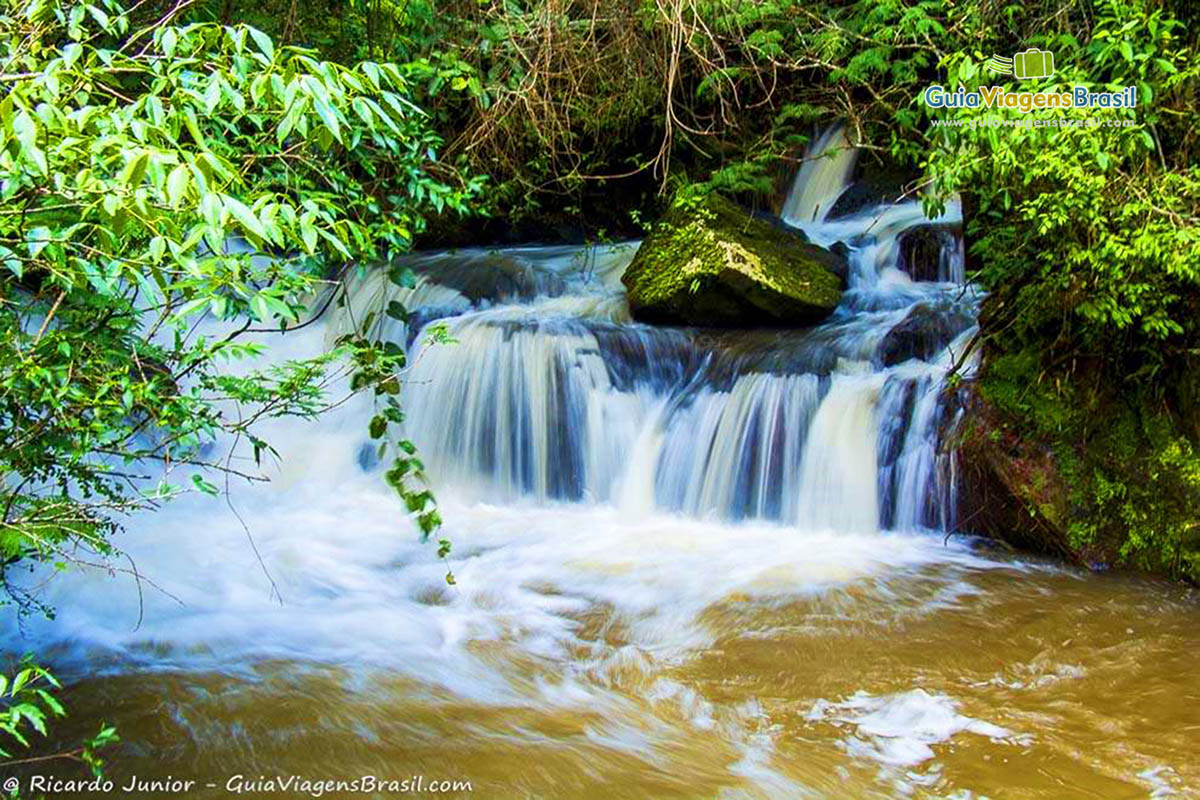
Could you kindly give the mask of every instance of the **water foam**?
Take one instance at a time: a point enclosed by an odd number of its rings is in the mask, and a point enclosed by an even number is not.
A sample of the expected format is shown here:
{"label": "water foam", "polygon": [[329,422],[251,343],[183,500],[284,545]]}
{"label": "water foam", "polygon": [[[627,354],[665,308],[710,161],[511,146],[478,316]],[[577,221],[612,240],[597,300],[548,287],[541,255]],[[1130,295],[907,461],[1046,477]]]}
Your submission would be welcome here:
{"label": "water foam", "polygon": [[818,700],[805,717],[812,722],[826,722],[852,732],[844,741],[847,751],[858,757],[870,759],[892,767],[906,767],[918,765],[935,757],[934,747],[964,733],[983,736],[997,742],[1028,743],[1028,738],[1017,736],[1007,729],[960,713],[958,702],[947,695],[930,693],[921,688],[890,695],[877,696],[861,691],[840,702]]}

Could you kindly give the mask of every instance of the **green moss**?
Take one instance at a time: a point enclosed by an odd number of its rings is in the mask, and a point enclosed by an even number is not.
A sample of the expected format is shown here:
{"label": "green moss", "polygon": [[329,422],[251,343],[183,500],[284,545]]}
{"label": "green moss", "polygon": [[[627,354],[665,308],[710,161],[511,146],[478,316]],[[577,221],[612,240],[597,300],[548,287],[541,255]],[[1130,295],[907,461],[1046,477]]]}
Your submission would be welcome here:
{"label": "green moss", "polygon": [[739,326],[810,324],[829,315],[841,299],[841,280],[835,272],[841,267],[838,257],[787,232],[779,231],[762,220],[754,219],[731,202],[714,194],[676,204],[645,240],[623,278],[634,315],[646,320],[700,325]]}
{"label": "green moss", "polygon": [[1200,455],[1189,436],[1185,420],[1148,389],[1137,386],[1109,386],[1086,368],[1077,368],[1068,379],[1045,371],[1038,353],[1022,349],[989,359],[978,387],[995,415],[988,438],[993,453],[1007,447],[1004,457],[1014,464],[1028,465],[1033,454],[1044,454],[1054,473],[1052,482],[1045,473],[1013,467],[1006,470],[1013,496],[1025,503],[1039,523],[1062,532],[1066,544],[1085,562],[1114,564],[1200,581]]}

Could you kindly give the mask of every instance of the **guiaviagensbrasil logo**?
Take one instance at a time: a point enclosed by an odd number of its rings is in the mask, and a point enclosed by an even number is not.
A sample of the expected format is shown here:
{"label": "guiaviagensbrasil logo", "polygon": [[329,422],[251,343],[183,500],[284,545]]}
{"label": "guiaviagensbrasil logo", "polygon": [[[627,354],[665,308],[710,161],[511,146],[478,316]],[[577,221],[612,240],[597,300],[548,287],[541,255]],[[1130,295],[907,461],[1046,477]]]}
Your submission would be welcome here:
{"label": "guiaviagensbrasil logo", "polygon": [[[938,84],[927,86],[922,95],[925,106],[932,108],[949,108],[1011,109],[1023,113],[1046,109],[1128,109],[1137,107],[1137,87],[1129,86],[1117,91],[1093,91],[1090,87],[1078,86],[1055,88],[1050,91],[1011,91],[1001,85],[981,86],[975,91],[960,86],[952,90]],[[981,61],[980,66],[995,74],[1015,77],[1019,80],[1046,79],[1055,75],[1055,59],[1053,53],[1036,48],[1029,48],[1010,57],[995,55]]]}
{"label": "guiaviagensbrasil logo", "polygon": [[988,69],[992,72],[1002,75],[1012,75],[1021,80],[1052,77],[1054,73],[1054,57],[1052,52],[1031,48],[1025,51],[1016,54],[1011,58],[997,55],[993,55],[986,63]]}

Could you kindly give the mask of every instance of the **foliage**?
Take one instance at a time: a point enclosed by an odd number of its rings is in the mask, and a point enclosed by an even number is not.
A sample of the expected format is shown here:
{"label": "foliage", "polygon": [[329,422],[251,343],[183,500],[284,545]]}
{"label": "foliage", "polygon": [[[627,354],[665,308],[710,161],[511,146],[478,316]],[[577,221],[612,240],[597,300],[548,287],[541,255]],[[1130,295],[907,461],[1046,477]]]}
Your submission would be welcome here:
{"label": "foliage", "polygon": [[[1055,50],[1061,66],[1052,83],[1037,86],[1045,91],[1067,91],[1074,85],[1096,90],[1138,86],[1145,107],[1136,109],[1045,111],[1029,122],[1090,122],[1091,126],[937,127],[928,167],[947,190],[970,188],[979,201],[972,230],[983,269],[979,277],[989,286],[1022,286],[1014,301],[1023,309],[1018,324],[1030,331],[1059,317],[1065,303],[1070,312],[1063,335],[1080,351],[1094,352],[1116,332],[1129,332],[1127,353],[1143,365],[1141,375],[1152,378],[1170,356],[1162,343],[1194,329],[1187,296],[1200,276],[1200,216],[1200,170],[1189,157],[1196,133],[1187,113],[1200,70],[1193,49],[1184,46],[1182,24],[1139,0],[1114,0],[1101,4],[1085,44],[1067,31],[1030,40]],[[972,87],[995,80],[981,71],[978,59],[963,55],[948,60],[948,84]],[[958,120],[981,122],[978,110],[968,109],[956,113]],[[1163,150],[1160,139],[1175,146]]]}
{"label": "foliage", "polygon": [[[10,749],[28,749],[31,745],[30,737],[35,733],[42,737],[49,736],[48,722],[66,716],[66,710],[55,694],[62,687],[52,673],[25,656],[12,675],[0,674],[0,760],[0,766],[12,767],[31,760],[13,754]],[[79,762],[87,766],[94,776],[102,776],[104,761],[97,752],[119,740],[114,727],[101,723],[98,733],[71,749],[36,757],[37,761],[61,759]]]}
{"label": "foliage", "polygon": [[[969,229],[978,278],[992,293],[984,314],[986,364],[981,388],[1023,437],[1052,448],[1072,490],[1072,544],[1112,559],[1180,574],[1188,571],[1188,552],[1200,549],[1196,533],[1200,466],[1190,422],[1189,361],[1200,339],[1197,312],[1200,290],[1200,169],[1193,163],[1197,132],[1194,102],[1200,71],[1194,34],[1157,4],[1140,0],[1098,0],[1087,16],[1050,19],[1026,28],[1024,43],[1055,52],[1057,74],[1035,88],[1047,91],[1108,90],[1137,86],[1140,102],[1138,109],[1046,110],[1029,115],[1025,126],[994,127],[983,124],[990,114],[977,109],[928,112],[936,119],[968,124],[932,126],[926,167],[944,192],[965,191],[974,210]],[[997,82],[981,68],[989,50],[958,53],[946,59],[946,85],[972,88]]]}
{"label": "foliage", "polygon": [[[123,513],[156,506],[182,490],[218,493],[208,474],[261,479],[211,452],[217,438],[250,445],[256,464],[271,448],[254,433],[259,420],[286,415],[312,417],[328,407],[327,391],[342,375],[353,374],[351,389],[391,399],[398,391],[403,354],[360,336],[348,337],[331,353],[266,367],[228,365],[263,353],[264,334],[302,328],[313,297],[337,295],[342,275],[405,250],[431,210],[462,209],[479,187],[435,160],[440,141],[409,97],[409,83],[396,65],[364,62],[350,67],[321,60],[311,51],[278,45],[255,28],[207,23],[137,27],[115,0],[97,4],[7,0],[0,21],[6,94],[0,102],[0,378],[0,461],[5,488],[0,549],[6,567],[29,556],[64,563],[112,551],[108,540]],[[411,480],[392,480],[426,534],[438,525],[433,501]]]}
{"label": "foliage", "polygon": [[[320,5],[302,8],[293,0],[268,0],[236,13],[287,20],[284,33],[335,52],[393,58],[400,63],[440,128],[448,132],[447,154],[473,171],[489,173],[495,181],[487,207],[508,217],[530,216],[554,222],[561,213],[586,217],[593,227],[629,225],[612,207],[657,208],[675,186],[699,180],[752,200],[771,195],[780,176],[779,160],[796,162],[815,122],[835,116],[848,117],[859,143],[878,148],[867,133],[896,125],[914,127],[920,116],[904,107],[919,80],[928,76],[962,31],[950,43],[930,39],[980,15],[975,10],[933,2],[815,3],[799,0],[742,3],[731,0],[620,0],[604,4],[581,0],[536,0],[500,3],[465,0],[348,3],[332,25]],[[218,3],[210,2],[195,13],[215,14]]]}
{"label": "foliage", "polygon": [[994,437],[1018,438],[1030,452],[1051,450],[1071,517],[1063,521],[1068,545],[1090,563],[1121,563],[1200,580],[1200,538],[1195,510],[1200,504],[1200,462],[1193,439],[1170,406],[1154,396],[1154,385],[1106,384],[1094,365],[1077,368],[1069,380],[1056,380],[1043,370],[1038,354],[1027,349],[1009,355],[1000,347],[993,348],[979,389],[999,415],[989,433]]}

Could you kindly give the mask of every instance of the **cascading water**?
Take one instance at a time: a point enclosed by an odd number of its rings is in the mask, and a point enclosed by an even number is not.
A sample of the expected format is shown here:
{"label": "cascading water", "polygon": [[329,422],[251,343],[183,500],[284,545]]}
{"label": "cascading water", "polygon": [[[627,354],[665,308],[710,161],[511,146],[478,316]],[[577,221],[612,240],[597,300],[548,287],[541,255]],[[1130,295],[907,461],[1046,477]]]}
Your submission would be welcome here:
{"label": "cascading water", "polygon": [[[820,244],[847,243],[851,270],[844,304],[828,321],[813,330],[765,334],[749,344],[740,337],[629,324],[618,279],[635,246],[608,250],[600,269],[585,272],[578,253],[552,249],[478,253],[419,256],[412,264],[449,292],[479,281],[478,272],[454,275],[450,265],[484,263],[503,268],[493,296],[477,295],[472,309],[443,320],[458,346],[417,345],[407,398],[411,433],[439,483],[470,489],[477,498],[629,502],[700,517],[772,519],[808,529],[857,530],[941,528],[952,518],[946,460],[938,444],[954,412],[947,405],[944,379],[972,324],[978,296],[962,284],[961,239],[949,232],[935,258],[945,281],[914,281],[898,267],[901,237],[917,226],[932,226],[916,201],[875,208],[830,222],[825,216],[846,187],[855,153],[836,126],[818,139],[787,201],[785,219]],[[953,203],[937,229],[952,231],[961,221]],[[417,292],[404,291],[404,302],[419,302]]]}
{"label": "cascading water", "polygon": [[[132,523],[118,543],[147,582],[102,570],[70,572],[48,583],[41,597],[58,610],[54,622],[30,618],[6,634],[6,650],[37,649],[74,683],[67,737],[91,735],[97,718],[116,723],[128,748],[109,760],[115,773],[194,775],[198,797],[223,797],[230,774],[470,778],[482,797],[1059,797],[1065,785],[1088,797],[1165,796],[1200,780],[1185,684],[1199,640],[1193,603],[1139,587],[1119,593],[1052,566],[988,554],[939,533],[953,530],[954,461],[941,444],[961,414],[946,383],[952,367],[967,371],[979,297],[965,282],[959,206],[930,221],[915,200],[836,214],[856,157],[838,128],[817,138],[785,206],[784,220],[820,245],[846,245],[849,285],[835,314],[811,330],[712,331],[633,324],[619,279],[638,244],[596,248],[532,247],[412,255],[417,285],[399,289],[380,270],[363,277],[331,319],[285,336],[264,336],[276,357],[319,354],[338,336],[358,327],[409,348],[404,394],[407,434],[420,448],[446,521],[455,586],[431,546],[421,544],[384,480],[366,426],[373,400],[358,396],[315,424],[275,419],[260,432],[283,453],[271,485],[233,488],[230,504],[189,496]],[[404,323],[379,312],[394,298],[412,312]],[[433,343],[429,326],[444,325],[453,343]]]}
{"label": "cascading water", "polygon": [[832,125],[816,138],[800,168],[784,204],[782,217],[793,224],[817,222],[827,217],[834,203],[847,187],[857,156],[857,151],[849,145],[841,125]]}

